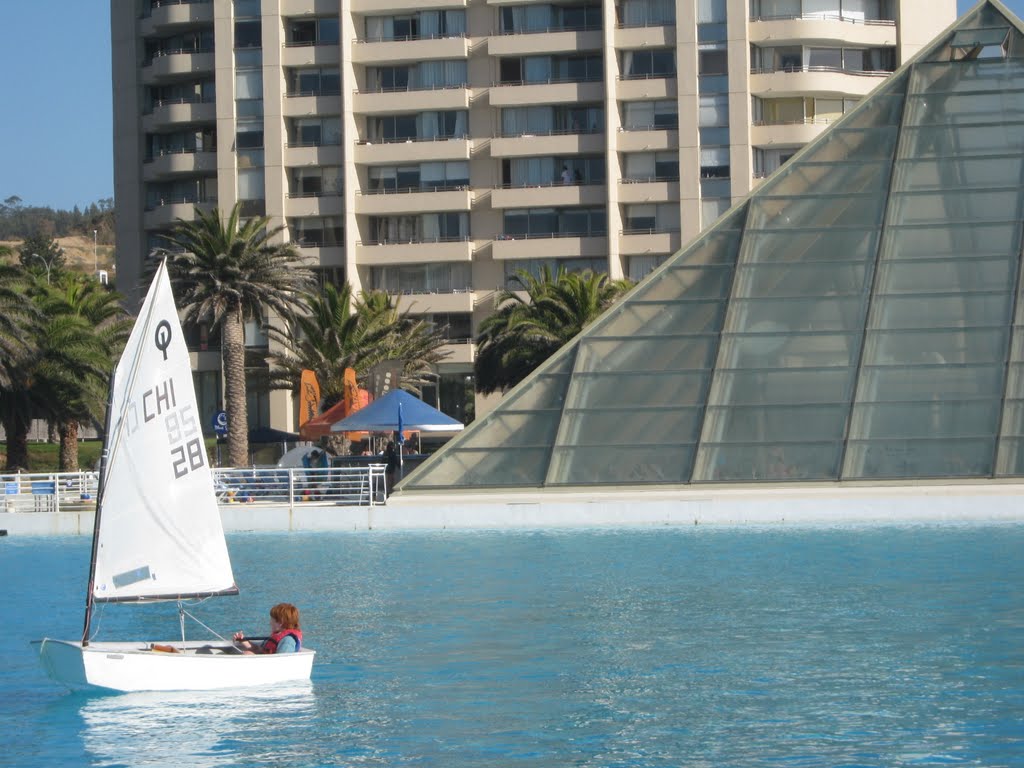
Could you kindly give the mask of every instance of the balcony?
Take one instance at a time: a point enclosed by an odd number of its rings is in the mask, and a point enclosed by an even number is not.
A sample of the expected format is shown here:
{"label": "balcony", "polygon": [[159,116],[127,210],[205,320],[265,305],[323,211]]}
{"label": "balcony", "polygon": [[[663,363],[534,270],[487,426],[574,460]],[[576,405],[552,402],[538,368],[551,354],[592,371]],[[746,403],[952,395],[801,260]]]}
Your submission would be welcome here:
{"label": "balcony", "polygon": [[817,17],[797,18],[753,19],[748,26],[750,43],[776,45],[814,40],[820,42],[833,41],[851,47],[897,46],[898,42],[896,22],[887,20],[859,21]]}
{"label": "balcony", "polygon": [[284,166],[289,167],[312,166],[337,166],[342,164],[342,151],[340,145],[318,145],[286,144],[284,154]]}
{"label": "balcony", "polygon": [[519,56],[543,54],[574,52],[599,51],[603,45],[603,32],[598,30],[568,31],[551,30],[552,31],[497,35],[488,38],[488,55],[493,56]]}
{"label": "balcony", "polygon": [[152,208],[147,208],[143,215],[143,227],[148,230],[161,229],[166,229],[174,225],[180,219],[187,221],[195,220],[195,209],[208,211],[216,207],[216,200],[199,201],[184,199],[177,200],[165,200]]}
{"label": "balcony", "polygon": [[491,195],[491,204],[494,209],[541,207],[598,206],[606,204],[606,186],[602,184],[566,184],[554,181],[544,185],[495,188]]}
{"label": "balcony", "polygon": [[371,65],[405,61],[414,61],[465,59],[469,54],[469,43],[466,37],[437,37],[435,38],[419,38],[396,40],[359,40],[351,48],[352,61],[356,64]]}
{"label": "balcony", "polygon": [[835,120],[821,119],[806,119],[800,122],[770,124],[756,123],[752,125],[750,133],[752,145],[763,147],[772,145],[787,146],[799,146],[807,143],[822,133]]}
{"label": "balcony", "polygon": [[448,353],[443,362],[447,364],[451,364],[472,365],[475,360],[475,355],[476,345],[469,339],[464,340],[451,340],[441,347],[441,353]]}
{"label": "balcony", "polygon": [[285,207],[285,215],[289,218],[328,216],[340,216],[344,211],[343,199],[339,194],[305,195],[292,194],[288,193]]}
{"label": "balcony", "polygon": [[764,96],[776,96],[799,95],[807,93],[818,93],[841,94],[845,96],[864,96],[892,73],[888,72],[853,72],[824,67],[808,67],[804,66],[772,71],[752,70],[750,78],[750,90],[753,95]]}
{"label": "balcony", "polygon": [[518,236],[514,239],[506,236],[500,236],[493,241],[492,253],[494,260],[516,260],[536,258],[571,258],[584,257],[589,258],[608,257],[608,239],[606,235],[579,236],[537,235],[539,236]]}
{"label": "balcony", "polygon": [[356,214],[373,215],[386,215],[408,213],[416,213],[426,210],[440,212],[469,211],[472,203],[472,194],[467,186],[450,189],[428,190],[415,189],[407,190],[389,190],[385,192],[365,192],[356,196],[355,209]]}
{"label": "balcony", "polygon": [[[386,7],[388,13],[399,13],[411,11],[429,10],[447,8],[464,8],[468,5],[466,0],[387,0],[386,6],[383,6],[380,0],[351,0],[350,9],[352,13],[366,14],[381,13],[383,7]],[[337,6],[337,0],[335,0],[335,9]]]}
{"label": "balcony", "polygon": [[492,157],[517,157],[534,156],[541,152],[548,155],[603,154],[605,150],[605,133],[554,133],[539,135],[525,135],[495,138],[491,140],[490,148]]}
{"label": "balcony", "polygon": [[570,82],[558,82],[552,81],[544,83],[501,83],[493,85],[489,90],[489,99],[491,107],[508,107],[541,104],[563,104],[585,102],[598,102],[604,100],[604,81]]}
{"label": "balcony", "polygon": [[340,49],[338,44],[319,44],[317,45],[285,45],[282,51],[282,65],[286,67],[295,67],[329,65],[337,65],[340,61]]}
{"label": "balcony", "polygon": [[622,101],[677,99],[677,81],[675,76],[659,76],[620,78],[616,84],[615,98]]}
{"label": "balcony", "polygon": [[316,93],[296,92],[286,94],[283,104],[283,116],[288,117],[305,117],[323,114],[337,114],[341,106],[341,98],[340,93],[330,93],[324,92]]}
{"label": "balcony", "polygon": [[618,27],[615,32],[614,44],[617,49],[628,50],[638,50],[644,47],[661,48],[675,45],[676,41],[675,25],[656,25],[658,26],[630,27]]}
{"label": "balcony", "polygon": [[148,14],[139,20],[139,36],[148,37],[159,33],[171,31],[175,27],[185,27],[213,23],[213,3],[209,0],[193,0],[193,2],[163,3],[156,7],[149,9]]}
{"label": "balcony", "polygon": [[673,253],[681,248],[682,242],[682,236],[679,231],[671,232],[659,232],[652,230],[624,230],[619,236],[619,252],[624,255],[635,255]]}
{"label": "balcony", "polygon": [[636,203],[651,203],[673,201],[678,201],[680,197],[679,179],[669,179],[634,180],[624,179],[620,182],[619,188],[618,201],[623,204]]}
{"label": "balcony", "polygon": [[299,252],[305,263],[311,266],[345,266],[345,252],[343,246],[320,246],[313,244],[306,244],[300,241],[292,242],[298,248]]}
{"label": "balcony", "polygon": [[383,243],[356,243],[356,264],[378,266],[408,263],[429,263],[447,261],[471,261],[473,254],[473,243],[469,240],[455,240],[451,241],[415,242],[397,243],[393,242]]}
{"label": "balcony", "polygon": [[155,104],[150,114],[143,117],[143,129],[148,132],[156,128],[180,124],[211,123],[216,122],[216,104],[212,101],[206,102],[178,100],[180,101],[162,101]]}
{"label": "balcony", "polygon": [[338,13],[338,4],[337,0],[281,0],[279,13],[281,17],[286,18],[297,16],[310,15],[328,15]]}
{"label": "balcony", "polygon": [[[474,293],[468,289],[462,291],[411,293],[399,293],[397,299],[397,307],[399,311],[412,312],[420,314],[468,313],[473,311]],[[470,344],[459,344],[459,348]],[[456,345],[446,345],[445,349]],[[453,362],[450,358],[444,362]]]}
{"label": "balcony", "polygon": [[366,164],[387,164],[418,163],[447,160],[468,160],[470,156],[470,143],[468,139],[463,138],[447,138],[393,141],[378,143],[364,141],[358,143],[354,149],[354,162]]}
{"label": "balcony", "polygon": [[146,159],[143,169],[143,178],[147,181],[162,177],[180,174],[199,173],[209,174],[216,172],[216,152],[210,151],[183,150],[172,152],[166,151],[156,156]]}
{"label": "balcony", "polygon": [[214,69],[214,53],[210,51],[176,51],[156,56],[150,63],[142,68],[142,79],[144,83],[153,82],[163,79],[205,73],[212,73]]}
{"label": "balcony", "polygon": [[382,114],[403,113],[440,110],[467,110],[470,103],[470,92],[468,88],[460,86],[433,89],[397,90],[366,92],[356,91],[353,96],[352,111],[359,114]]}
{"label": "balcony", "polygon": [[633,152],[665,150],[679,148],[679,137],[677,128],[670,129],[634,130],[620,130],[617,136],[616,149],[621,152]]}

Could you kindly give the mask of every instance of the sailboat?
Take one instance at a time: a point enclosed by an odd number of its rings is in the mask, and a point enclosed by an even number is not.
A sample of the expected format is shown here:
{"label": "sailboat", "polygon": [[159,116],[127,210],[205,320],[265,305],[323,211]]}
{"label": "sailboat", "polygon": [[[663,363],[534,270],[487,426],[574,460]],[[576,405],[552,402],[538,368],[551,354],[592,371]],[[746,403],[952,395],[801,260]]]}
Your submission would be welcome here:
{"label": "sailboat", "polygon": [[[161,263],[151,284],[139,316],[112,377],[104,447],[101,463],[83,631],[80,641],[45,639],[35,642],[48,675],[71,688],[122,691],[201,690],[267,685],[309,679],[315,651],[303,648],[295,653],[245,655],[230,641],[185,641],[184,601],[237,593],[201,429],[187,347],[174,303],[165,261]],[[98,603],[146,603],[156,601],[177,601],[181,625],[181,640],[96,642],[90,637],[93,610]]]}

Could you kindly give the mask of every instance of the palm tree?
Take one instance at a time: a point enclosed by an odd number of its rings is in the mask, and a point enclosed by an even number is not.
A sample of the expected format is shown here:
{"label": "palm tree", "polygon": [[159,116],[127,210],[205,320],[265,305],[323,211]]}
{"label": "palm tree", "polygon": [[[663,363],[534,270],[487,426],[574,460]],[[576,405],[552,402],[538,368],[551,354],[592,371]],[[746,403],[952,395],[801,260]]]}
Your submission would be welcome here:
{"label": "palm tree", "polygon": [[271,243],[272,239],[284,230],[285,226],[269,227],[269,218],[259,216],[240,223],[238,203],[224,221],[218,208],[208,212],[196,211],[195,221],[179,220],[167,240],[172,246],[157,253],[167,259],[169,274],[188,322],[209,322],[212,327],[220,326],[222,362],[225,385],[225,406],[229,427],[227,442],[229,462],[236,467],[248,462],[248,418],[247,414],[244,327],[246,321],[262,317],[267,307],[287,321],[301,298],[314,284],[312,272],[303,265],[296,248],[288,243]]}
{"label": "palm tree", "polygon": [[80,423],[101,420],[105,409],[110,373],[130,333],[133,322],[121,305],[121,295],[107,289],[94,279],[68,273],[55,285],[40,293],[37,301],[46,320],[40,339],[41,352],[37,372],[42,410],[56,424],[60,440],[59,468],[64,471],[78,470],[78,436]]}
{"label": "palm tree", "polygon": [[580,332],[633,286],[630,280],[610,280],[606,274],[590,272],[567,273],[563,267],[553,279],[550,270],[545,264],[539,278],[521,269],[512,279],[522,290],[506,289],[498,296],[498,310],[481,323],[475,365],[476,389],[483,394],[509,388],[520,382],[556,351]]}
{"label": "palm tree", "polygon": [[39,313],[26,291],[31,282],[22,268],[0,263],[0,418],[6,434],[7,459],[6,469],[27,468],[28,462],[27,438],[33,413],[25,381],[26,368],[33,351],[32,341],[39,323]]}
{"label": "palm tree", "polygon": [[303,309],[295,316],[291,330],[269,329],[270,336],[285,350],[271,355],[273,386],[296,390],[302,370],[309,369],[316,373],[325,404],[329,407],[344,397],[344,370],[352,367],[360,379],[375,365],[388,360],[400,360],[403,364],[403,385],[416,391],[426,380],[426,374],[448,354],[440,349],[445,343],[443,333],[425,321],[398,311],[391,297],[385,291],[367,291],[353,302],[351,286],[346,283],[339,289],[330,284],[325,285],[321,293],[305,296]]}
{"label": "palm tree", "polygon": [[52,286],[36,273],[35,282],[27,284],[25,293],[34,306],[34,322],[23,327],[25,343],[0,390],[0,413],[8,438],[7,468],[28,467],[27,437],[33,417],[45,417],[57,426],[61,441],[60,466],[62,470],[77,469],[77,436],[80,423],[102,417],[110,371],[130,328],[116,294],[109,292],[92,279],[64,273]]}

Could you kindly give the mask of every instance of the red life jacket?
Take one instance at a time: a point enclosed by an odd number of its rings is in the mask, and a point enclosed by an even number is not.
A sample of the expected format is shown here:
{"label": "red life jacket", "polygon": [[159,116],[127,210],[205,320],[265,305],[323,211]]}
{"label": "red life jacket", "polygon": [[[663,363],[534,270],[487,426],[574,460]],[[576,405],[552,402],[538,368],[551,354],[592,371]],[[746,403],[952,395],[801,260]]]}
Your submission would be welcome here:
{"label": "red life jacket", "polygon": [[296,651],[301,650],[302,637],[302,633],[300,629],[285,629],[274,633],[263,643],[262,652],[268,654],[277,652],[277,647],[283,638],[290,635],[296,640]]}

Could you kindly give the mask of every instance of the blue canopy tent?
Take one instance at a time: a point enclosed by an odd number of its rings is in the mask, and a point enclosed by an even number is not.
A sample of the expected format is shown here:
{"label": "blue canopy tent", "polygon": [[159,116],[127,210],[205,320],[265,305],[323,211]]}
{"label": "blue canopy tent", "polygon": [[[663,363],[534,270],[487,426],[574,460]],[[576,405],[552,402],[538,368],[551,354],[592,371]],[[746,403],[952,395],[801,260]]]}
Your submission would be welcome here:
{"label": "blue canopy tent", "polygon": [[461,431],[464,427],[462,423],[429,405],[413,395],[402,390],[394,390],[330,426],[332,432],[374,431],[379,432],[391,432],[403,430],[413,430],[429,432]]}
{"label": "blue canopy tent", "polygon": [[402,390],[393,390],[331,426],[331,432],[397,432],[399,447],[398,452],[399,466],[402,466],[402,445],[404,441],[403,431],[408,430],[431,432],[448,432],[464,430],[464,424],[429,405],[413,395]]}

